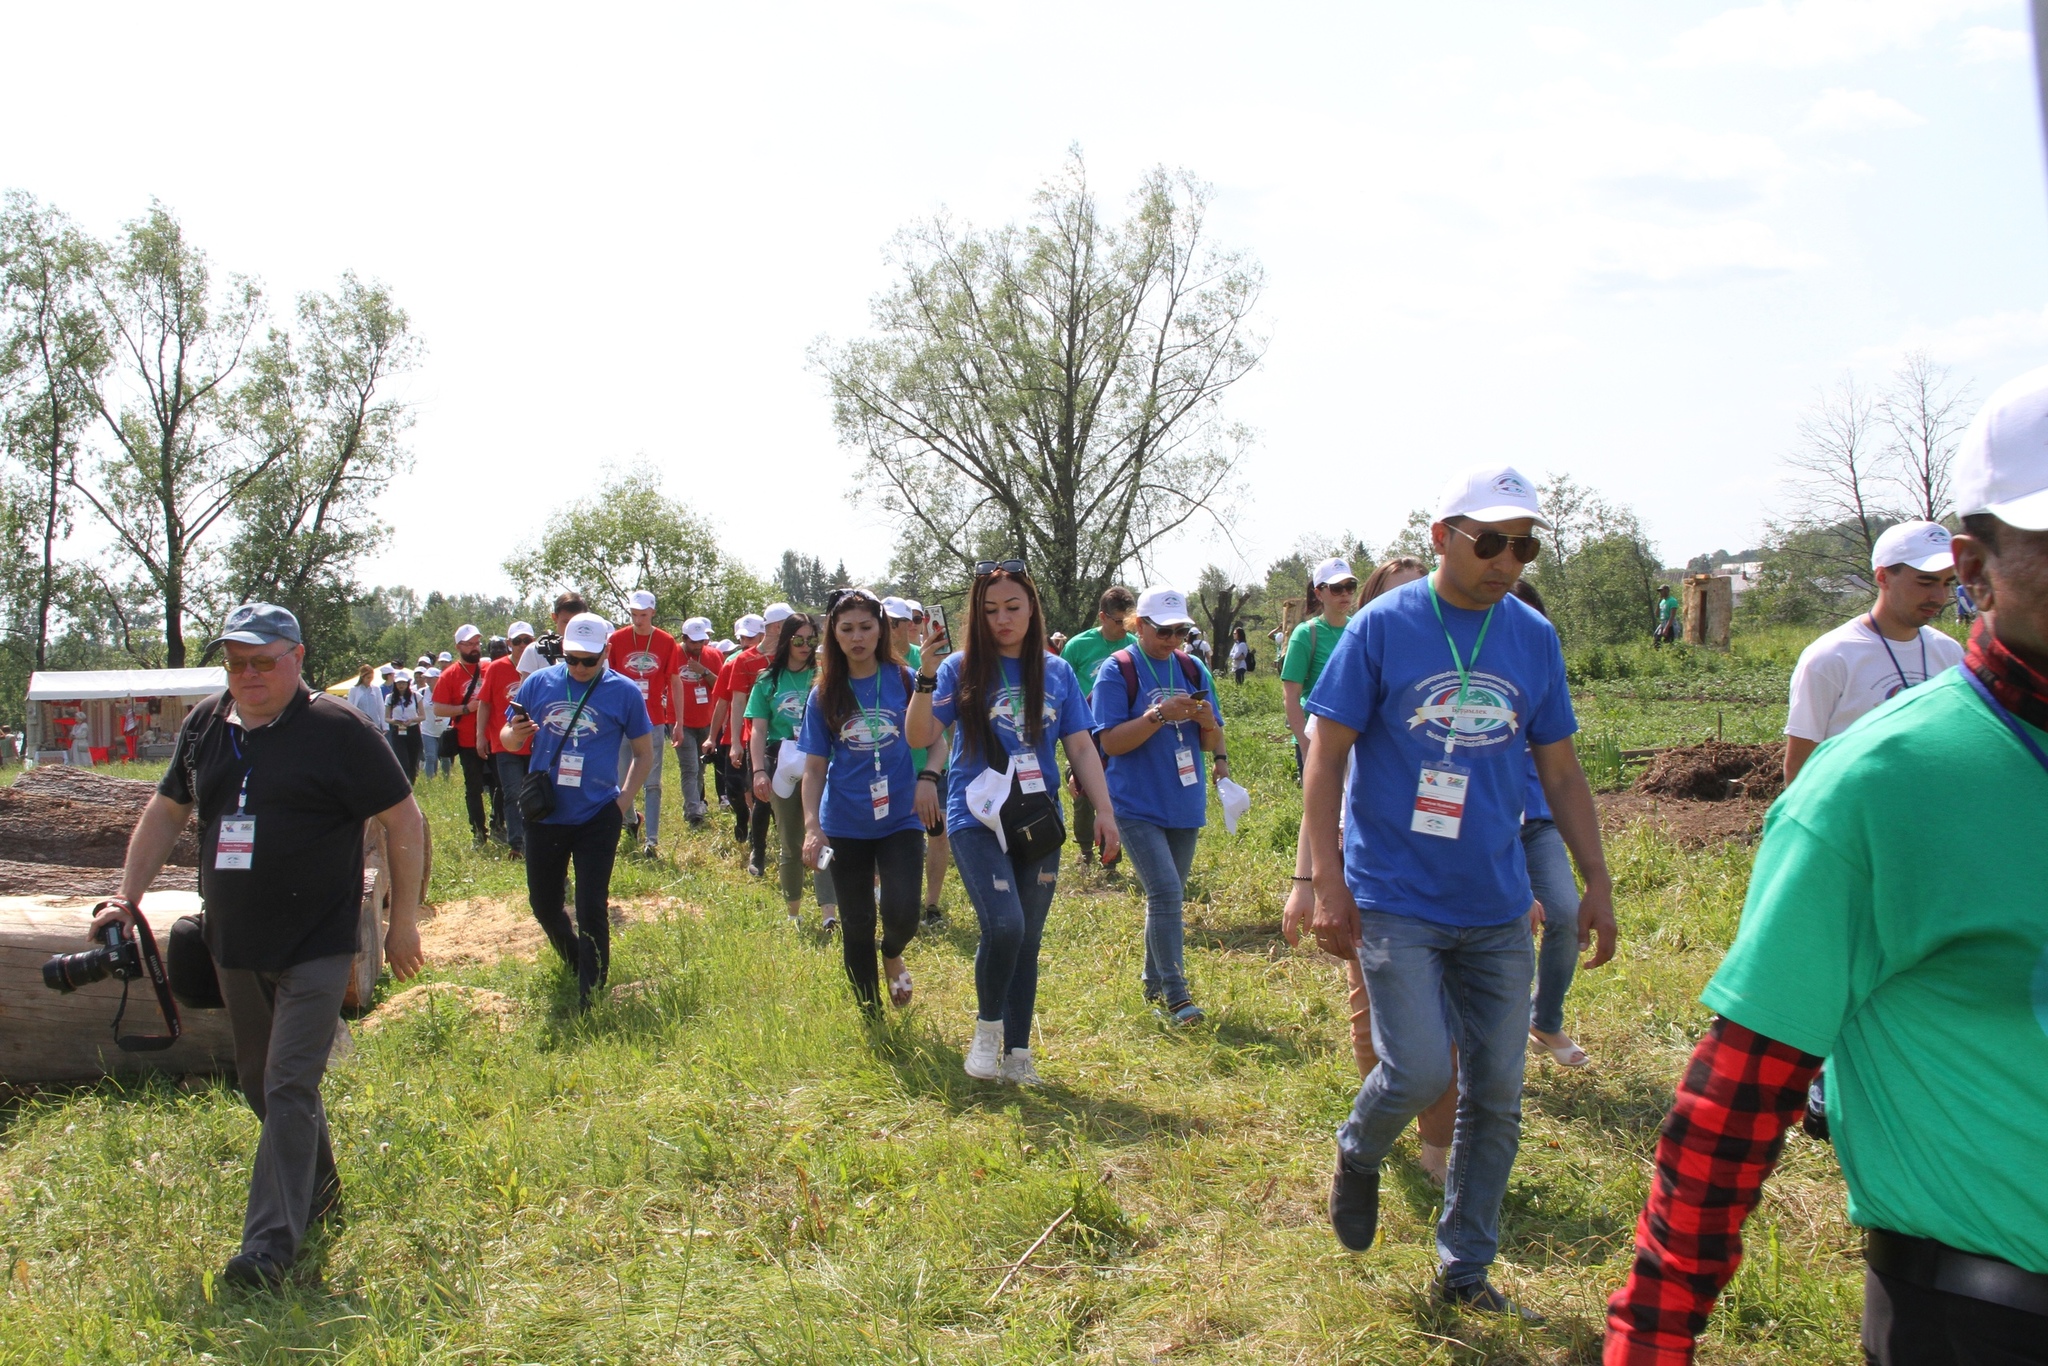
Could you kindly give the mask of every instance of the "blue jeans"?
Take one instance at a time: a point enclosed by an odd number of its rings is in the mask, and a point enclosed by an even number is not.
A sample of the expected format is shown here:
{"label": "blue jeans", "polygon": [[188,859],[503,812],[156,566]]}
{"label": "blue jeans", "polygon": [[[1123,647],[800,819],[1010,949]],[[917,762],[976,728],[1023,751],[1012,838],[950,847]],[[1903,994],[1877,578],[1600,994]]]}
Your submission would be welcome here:
{"label": "blue jeans", "polygon": [[1056,852],[1037,863],[1020,867],[1001,849],[993,832],[979,825],[951,833],[949,840],[960,880],[976,910],[980,928],[975,968],[979,1020],[1005,1022],[1005,1051],[1029,1047],[1038,980],[1038,960],[1043,931],[1056,885],[1059,857]]}
{"label": "blue jeans", "polygon": [[1196,851],[1199,828],[1171,828],[1122,817],[1117,822],[1124,846],[1147,897],[1143,983],[1147,999],[1162,999],[1171,1008],[1190,1000],[1183,964],[1184,912],[1184,888]]}
{"label": "blue jeans", "polygon": [[1546,1033],[1557,1033],[1563,1029],[1563,1002],[1574,977],[1578,960],[1577,927],[1580,893],[1566,846],[1554,822],[1547,819],[1530,819],[1523,823],[1521,836],[1534,897],[1543,905],[1545,918],[1537,965],[1531,1020],[1533,1027]]}
{"label": "blue jeans", "polygon": [[1519,1142],[1528,1003],[1534,959],[1526,918],[1520,916],[1502,925],[1467,929],[1366,909],[1362,914],[1358,957],[1371,995],[1373,1042],[1380,1061],[1360,1088],[1352,1113],[1336,1132],[1341,1160],[1354,1171],[1375,1172],[1408,1123],[1442,1094],[1453,1078],[1452,1045],[1457,1044],[1458,1099],[1445,1201],[1436,1236],[1445,1281],[1458,1286],[1482,1279],[1497,1253],[1499,1212]]}
{"label": "blue jeans", "polygon": [[519,803],[519,795],[530,766],[530,754],[515,754],[503,751],[494,751],[492,758],[505,798],[504,806],[507,841],[510,848],[516,851],[524,852],[524,819]]}

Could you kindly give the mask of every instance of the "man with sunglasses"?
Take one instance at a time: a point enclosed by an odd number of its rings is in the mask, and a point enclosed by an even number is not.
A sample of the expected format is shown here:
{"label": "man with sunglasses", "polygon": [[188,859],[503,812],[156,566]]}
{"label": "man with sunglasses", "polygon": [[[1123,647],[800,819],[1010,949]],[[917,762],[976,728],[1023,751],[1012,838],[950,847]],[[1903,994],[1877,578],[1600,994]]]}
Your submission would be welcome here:
{"label": "man with sunglasses", "polygon": [[[1135,591],[1125,585],[1112,585],[1099,598],[1096,625],[1073,636],[1058,654],[1073,669],[1085,699],[1092,701],[1092,690],[1103,662],[1130,643],[1130,622],[1137,602]],[[1073,830],[1075,841],[1081,848],[1083,864],[1092,864],[1097,854],[1094,839],[1095,813],[1077,779],[1069,770],[1069,790],[1074,809]]]}
{"label": "man with sunglasses", "polygon": [[[603,618],[586,613],[572,617],[561,633],[562,661],[527,677],[501,721],[501,738],[506,747],[533,746],[527,772],[547,774],[555,795],[552,811],[526,826],[526,871],[531,910],[556,951],[577,975],[580,1007],[606,982],[609,960],[609,883],[626,817],[654,762],[655,751],[647,709],[635,684],[605,666],[613,630]],[[567,878],[572,861],[576,872],[574,927],[565,912]],[[631,763],[622,777],[618,765],[628,755]]]}
{"label": "man with sunglasses", "polygon": [[[1599,936],[1591,968],[1611,958],[1616,930],[1592,795],[1570,742],[1576,728],[1559,640],[1547,620],[1508,593],[1539,547],[1532,531],[1544,525],[1533,484],[1512,468],[1491,466],[1454,479],[1441,498],[1430,535],[1440,562],[1434,574],[1382,594],[1350,620],[1306,706],[1318,719],[1307,760],[1304,799],[1317,899],[1313,928],[1320,945],[1337,956],[1356,955],[1370,991],[1379,1058],[1340,1129],[1329,1215],[1342,1245],[1364,1252],[1376,1236],[1380,1166],[1400,1133],[1453,1081],[1453,1040],[1457,1043],[1458,1111],[1438,1240],[1442,1270],[1436,1293],[1447,1302],[1533,1318],[1489,1284],[1501,1207],[1516,1152],[1534,963],[1529,918],[1533,898],[1520,835],[1530,755],[1556,824],[1587,882],[1578,926],[1581,946]],[[1346,792],[1346,755],[1357,761]],[[1340,837],[1339,802],[1349,817]]]}
{"label": "man with sunglasses", "polygon": [[[644,821],[640,826],[638,852],[651,859],[658,854],[662,780],[662,765],[659,760],[675,717],[672,692],[674,677],[681,664],[677,642],[671,634],[653,624],[657,600],[653,592],[637,590],[628,597],[629,624],[615,632],[610,641],[609,666],[632,682],[645,700],[653,730],[654,753],[657,757],[644,788]],[[629,814],[628,828],[635,823]]]}
{"label": "man with sunglasses", "polygon": [[422,966],[416,916],[424,871],[425,825],[401,766],[382,733],[340,699],[305,688],[300,624],[284,607],[255,602],[234,608],[212,646],[224,648],[228,690],[195,706],[180,729],[172,761],[130,839],[119,893],[94,920],[93,931],[132,917],[196,807],[199,816],[206,939],[234,1035],[238,1085],[261,1122],[239,1254],[226,1263],[223,1280],[248,1289],[282,1284],[300,1253],[309,1227],[337,1213],[342,1193],[319,1091],[358,943],[366,821],[377,820],[389,840],[392,899],[384,950],[396,979],[405,981]]}
{"label": "man with sunglasses", "polygon": [[[686,823],[694,830],[703,824],[708,810],[703,775],[705,763],[704,749],[714,711],[713,692],[724,663],[723,651],[710,643],[712,626],[708,619],[700,616],[685,620],[678,646],[677,669],[671,685],[678,722],[673,741],[684,798]],[[717,793],[724,794],[724,773],[714,768]]]}
{"label": "man with sunglasses", "polygon": [[[451,719],[464,779],[464,798],[475,849],[484,848],[492,831],[504,829],[501,789],[487,775],[485,754],[479,752],[477,741],[477,718],[483,705],[482,686],[484,669],[482,632],[473,624],[464,623],[454,635],[458,659],[445,667],[432,696],[437,714]],[[485,793],[490,793],[490,816],[486,824]]]}

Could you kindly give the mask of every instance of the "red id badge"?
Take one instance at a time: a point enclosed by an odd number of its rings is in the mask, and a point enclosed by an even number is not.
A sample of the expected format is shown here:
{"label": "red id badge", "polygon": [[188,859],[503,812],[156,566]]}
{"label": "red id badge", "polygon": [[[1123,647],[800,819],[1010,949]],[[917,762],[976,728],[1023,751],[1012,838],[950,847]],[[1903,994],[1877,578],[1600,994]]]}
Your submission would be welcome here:
{"label": "red id badge", "polygon": [[1447,758],[1425,762],[1420,771],[1417,794],[1411,821],[1411,831],[1427,835],[1455,840],[1459,835],[1471,777],[1471,768]]}
{"label": "red id badge", "polygon": [[1180,784],[1184,786],[1193,786],[1198,783],[1199,777],[1192,748],[1181,746],[1176,751],[1176,762]]}
{"label": "red id badge", "polygon": [[252,869],[256,820],[252,817],[222,817],[217,834],[215,868],[223,870]]}

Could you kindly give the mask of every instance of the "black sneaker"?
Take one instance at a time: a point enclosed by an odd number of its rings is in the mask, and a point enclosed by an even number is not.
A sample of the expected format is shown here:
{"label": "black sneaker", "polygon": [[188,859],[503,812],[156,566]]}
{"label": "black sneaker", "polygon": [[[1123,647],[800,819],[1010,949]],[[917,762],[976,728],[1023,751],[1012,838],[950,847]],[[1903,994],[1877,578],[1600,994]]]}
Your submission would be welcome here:
{"label": "black sneaker", "polygon": [[921,919],[921,927],[929,929],[933,929],[943,926],[946,922],[947,917],[942,908],[934,903],[924,907]]}
{"label": "black sneaker", "polygon": [[1379,1201],[1379,1172],[1360,1173],[1347,1168],[1340,1155],[1335,1166],[1329,1203],[1331,1225],[1341,1244],[1350,1251],[1363,1253],[1369,1249],[1376,1235]]}
{"label": "black sneaker", "polygon": [[1435,1288],[1436,1297],[1440,1302],[1490,1313],[1515,1317],[1530,1325],[1541,1325],[1545,1321],[1542,1315],[1518,1304],[1493,1287],[1484,1276],[1479,1280],[1455,1286],[1439,1279]]}
{"label": "black sneaker", "polygon": [[229,1285],[250,1290],[269,1290],[278,1288],[284,1283],[288,1269],[281,1263],[266,1257],[250,1254],[238,1254],[227,1262],[220,1278]]}

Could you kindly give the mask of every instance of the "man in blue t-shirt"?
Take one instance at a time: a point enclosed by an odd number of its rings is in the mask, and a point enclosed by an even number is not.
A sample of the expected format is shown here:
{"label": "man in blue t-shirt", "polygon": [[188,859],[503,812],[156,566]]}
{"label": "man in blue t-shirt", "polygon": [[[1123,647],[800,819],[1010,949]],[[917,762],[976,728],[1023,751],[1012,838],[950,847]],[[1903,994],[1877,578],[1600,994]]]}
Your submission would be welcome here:
{"label": "man in blue t-shirt", "polygon": [[[1457,1016],[1459,1113],[1438,1237],[1441,1299],[1533,1319],[1489,1284],[1500,1210],[1517,1147],[1533,965],[1530,885],[1520,839],[1528,759],[1532,755],[1551,813],[1587,883],[1579,921],[1579,943],[1599,942],[1589,968],[1611,958],[1615,935],[1611,895],[1591,793],[1571,745],[1575,725],[1558,638],[1546,620],[1507,593],[1540,546],[1533,531],[1545,526],[1532,484],[1512,468],[1494,466],[1461,475],[1444,492],[1430,533],[1440,563],[1433,575],[1382,595],[1350,620],[1307,706],[1319,719],[1307,765],[1304,800],[1315,869],[1317,942],[1334,955],[1356,954],[1370,990],[1379,1058],[1341,1129],[1329,1211],[1340,1243],[1363,1252],[1377,1232],[1379,1166],[1401,1133],[1454,1079],[1450,1011]],[[1347,794],[1344,781],[1347,753],[1357,761]],[[1338,801],[1348,816],[1340,846]]]}
{"label": "man in blue t-shirt", "polygon": [[[654,763],[653,727],[638,686],[606,666],[612,627],[601,617],[583,612],[571,618],[561,633],[561,661],[527,677],[508,704],[501,734],[506,748],[518,750],[532,742],[527,774],[547,773],[554,794],[552,811],[525,826],[525,859],[530,907],[555,949],[577,974],[581,1004],[607,979],[609,956],[608,886],[625,818]],[[576,922],[573,930],[564,908],[568,872],[572,859],[576,870]],[[622,753],[632,756],[624,778],[617,773]]]}

